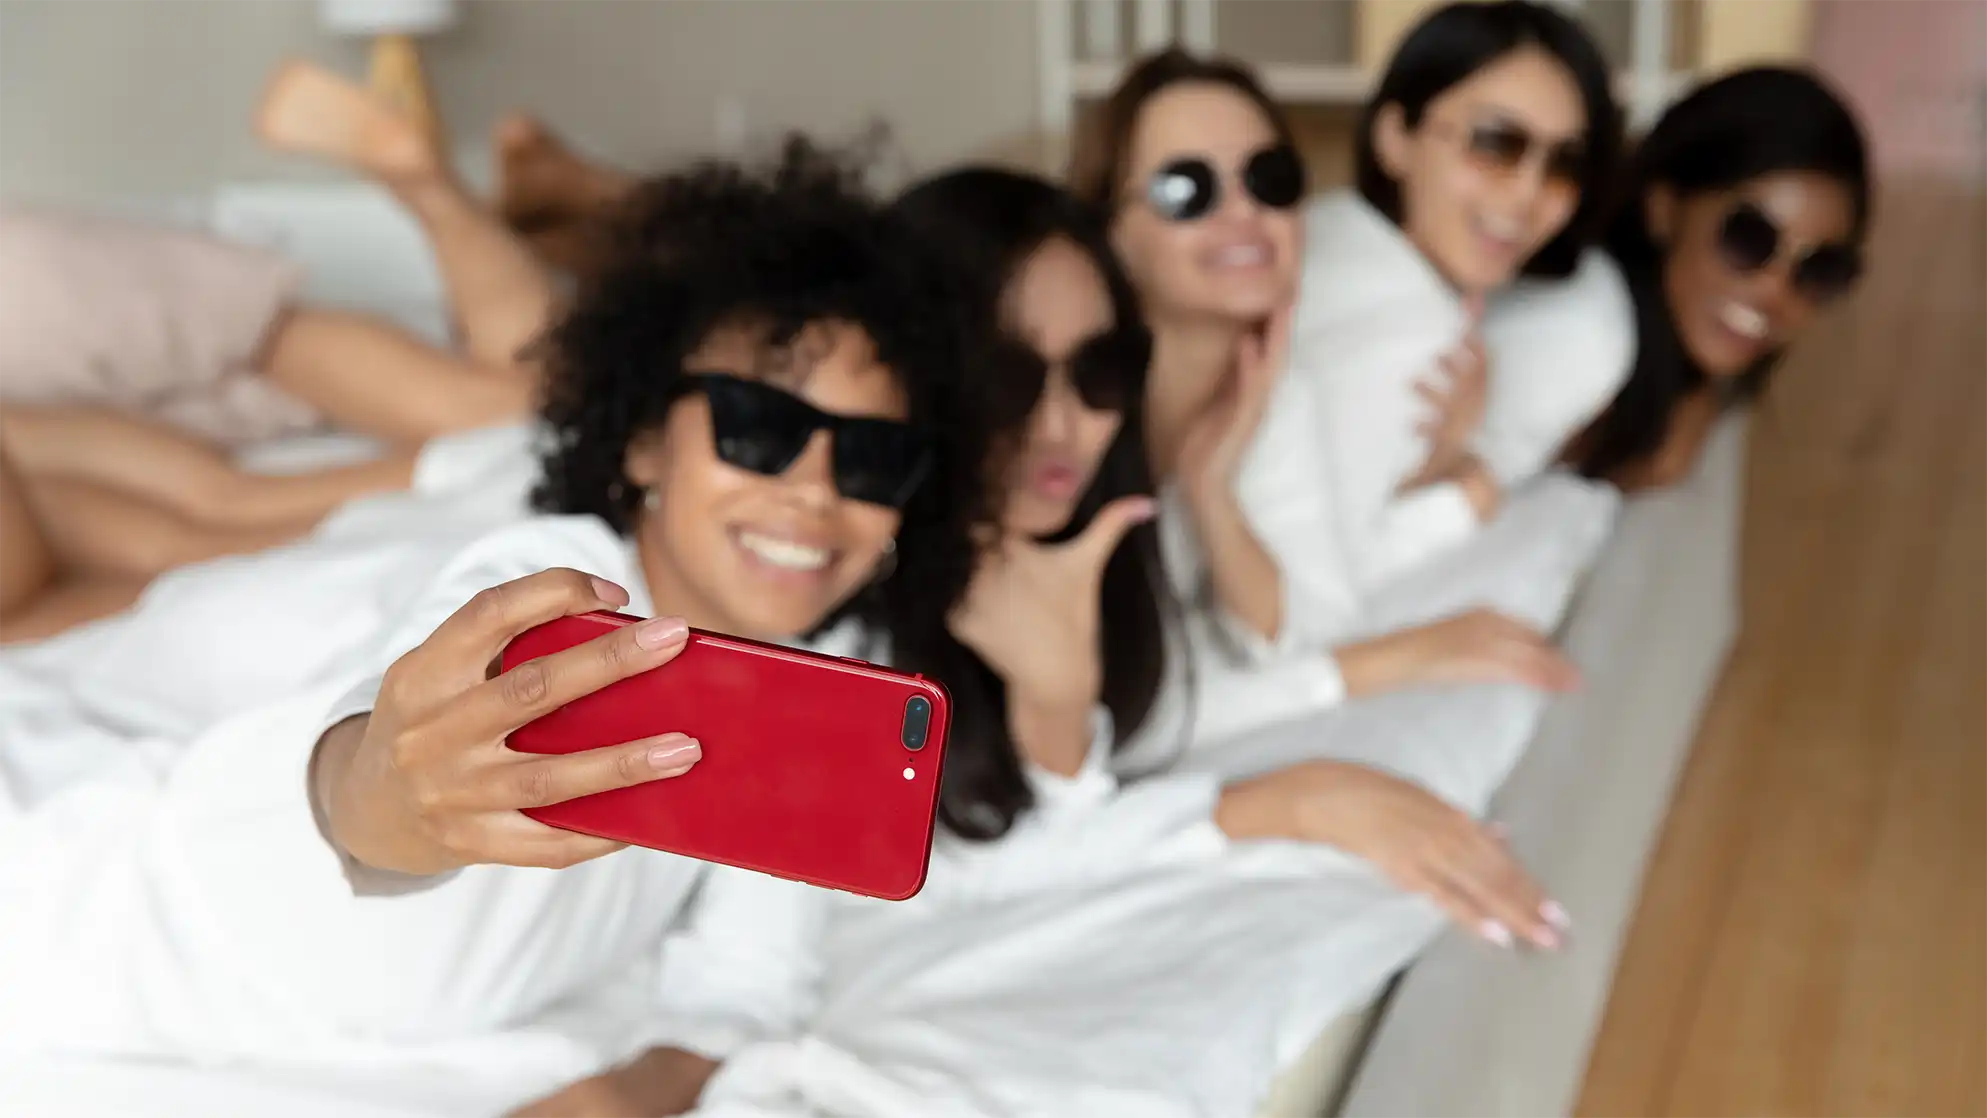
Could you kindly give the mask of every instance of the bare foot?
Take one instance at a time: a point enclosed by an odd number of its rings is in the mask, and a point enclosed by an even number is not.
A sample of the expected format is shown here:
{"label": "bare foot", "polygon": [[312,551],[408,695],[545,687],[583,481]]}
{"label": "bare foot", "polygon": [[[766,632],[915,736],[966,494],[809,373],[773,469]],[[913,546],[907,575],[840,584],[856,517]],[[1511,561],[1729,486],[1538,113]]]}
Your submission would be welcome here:
{"label": "bare foot", "polygon": [[291,62],[281,66],[267,86],[256,113],[255,126],[259,137],[273,147],[333,161],[390,182],[434,175],[442,169],[441,159],[416,124],[358,85],[311,63]]}
{"label": "bare foot", "polygon": [[538,260],[552,269],[583,281],[596,274],[611,254],[612,240],[608,225],[602,222],[571,219],[565,221],[535,225],[516,232]]}
{"label": "bare foot", "polygon": [[491,137],[497,165],[496,211],[505,222],[521,232],[577,221],[590,221],[627,192],[632,180],[623,174],[590,162],[572,151],[543,123],[524,114],[510,114],[498,122]]}

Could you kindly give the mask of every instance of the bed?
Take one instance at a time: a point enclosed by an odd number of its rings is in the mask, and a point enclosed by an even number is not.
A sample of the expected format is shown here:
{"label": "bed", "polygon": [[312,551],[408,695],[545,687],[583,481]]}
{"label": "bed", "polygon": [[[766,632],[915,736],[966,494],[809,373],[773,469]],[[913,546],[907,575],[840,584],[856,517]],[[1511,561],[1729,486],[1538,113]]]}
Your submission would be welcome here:
{"label": "bed", "polygon": [[[1575,1098],[1646,862],[1698,719],[1736,630],[1736,563],[1747,421],[1738,415],[1721,425],[1692,479],[1670,491],[1627,501],[1608,546],[1562,630],[1589,686],[1554,705],[1496,805],[1520,854],[1579,920],[1571,948],[1556,957],[1521,958],[1487,951],[1465,938],[1447,936],[1367,1005],[1339,1017],[1281,1074],[1261,1108],[1265,1118],[1471,1113],[1521,1115],[1565,1113]],[[433,339],[447,336],[442,286],[418,231],[384,193],[367,184],[267,184],[232,185],[216,195],[212,224],[229,235],[280,246],[307,264],[306,294],[315,300],[382,313]],[[248,450],[244,460],[260,469],[292,469],[366,454],[364,440],[316,434]],[[1444,1075],[1428,1076],[1422,1053],[1448,1052]]]}
{"label": "bed", "polygon": [[[1565,643],[1586,677],[1584,690],[1557,702],[1497,798],[1496,815],[1509,826],[1514,849],[1577,921],[1569,948],[1553,956],[1512,957],[1450,934],[1421,956],[1382,999],[1335,1022],[1281,1077],[1260,1113],[1264,1118],[1369,1117],[1419,1115],[1531,1116],[1570,1113],[1583,1082],[1588,1052],[1604,1012],[1618,954],[1634,914],[1643,874],[1706,703],[1737,631],[1736,577],[1748,419],[1739,413],[1718,427],[1693,477],[1676,488],[1627,501],[1609,544],[1563,628]],[[1443,1053],[1441,1075],[1429,1074],[1429,1052]]]}
{"label": "bed", "polygon": [[[1259,1112],[1270,1116],[1562,1113],[1577,1093],[1589,1042],[1604,1004],[1615,957],[1669,791],[1736,624],[1733,577],[1745,424],[1734,419],[1719,430],[1696,478],[1672,491],[1630,502],[1565,625],[1566,640],[1587,675],[1587,689],[1551,708],[1504,788],[1496,807],[1521,855],[1578,920],[1572,949],[1553,957],[1522,957],[1491,951],[1468,939],[1447,935],[1365,1004],[1341,1015],[1288,1063]],[[432,338],[447,333],[441,286],[416,231],[383,194],[362,184],[232,186],[217,197],[211,223],[231,235],[279,246],[308,266],[307,297],[387,315]],[[12,1113],[311,1113],[407,1118],[405,1090],[376,1097],[307,1073],[257,1078],[157,1066],[41,1063],[32,1068],[0,1066],[0,1108]],[[244,451],[243,462],[271,472],[305,468],[371,453],[365,440],[326,434],[294,437]],[[1445,1052],[1444,1075],[1427,1075],[1428,1051]]]}

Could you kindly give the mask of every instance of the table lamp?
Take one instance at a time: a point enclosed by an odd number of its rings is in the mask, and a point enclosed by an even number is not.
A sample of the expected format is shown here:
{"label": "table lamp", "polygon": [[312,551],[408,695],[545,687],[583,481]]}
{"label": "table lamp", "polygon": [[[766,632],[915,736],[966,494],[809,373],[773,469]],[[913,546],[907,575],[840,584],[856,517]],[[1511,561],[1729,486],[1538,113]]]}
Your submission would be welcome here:
{"label": "table lamp", "polygon": [[457,21],[459,4],[454,0],[319,0],[320,21],[331,33],[348,36],[365,36],[371,39],[368,84],[374,93],[403,112],[425,132],[438,151],[445,150],[443,131],[419,56],[416,37],[444,32]]}

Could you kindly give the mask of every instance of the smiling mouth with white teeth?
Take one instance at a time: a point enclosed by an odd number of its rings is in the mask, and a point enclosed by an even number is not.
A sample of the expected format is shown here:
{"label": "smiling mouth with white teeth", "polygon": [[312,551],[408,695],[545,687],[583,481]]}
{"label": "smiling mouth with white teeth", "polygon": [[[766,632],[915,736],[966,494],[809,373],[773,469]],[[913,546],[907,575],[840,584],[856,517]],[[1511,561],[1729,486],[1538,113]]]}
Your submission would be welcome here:
{"label": "smiling mouth with white teeth", "polygon": [[1268,265],[1271,258],[1270,248],[1265,242],[1251,241],[1226,246],[1211,251],[1203,258],[1209,266],[1219,269],[1261,268]]}
{"label": "smiling mouth with white teeth", "polygon": [[1523,232],[1522,222],[1512,219],[1503,219],[1487,215],[1479,215],[1473,224],[1478,235],[1491,243],[1502,252],[1508,255],[1517,253],[1522,248]]}
{"label": "smiling mouth with white teeth", "polygon": [[1728,330],[1746,340],[1756,342],[1766,340],[1771,322],[1765,313],[1755,308],[1736,301],[1722,301],[1717,310],[1718,321]]}
{"label": "smiling mouth with white teeth", "polygon": [[835,555],[830,550],[740,528],[732,534],[738,546],[757,562],[778,571],[802,574],[813,574],[826,570]]}

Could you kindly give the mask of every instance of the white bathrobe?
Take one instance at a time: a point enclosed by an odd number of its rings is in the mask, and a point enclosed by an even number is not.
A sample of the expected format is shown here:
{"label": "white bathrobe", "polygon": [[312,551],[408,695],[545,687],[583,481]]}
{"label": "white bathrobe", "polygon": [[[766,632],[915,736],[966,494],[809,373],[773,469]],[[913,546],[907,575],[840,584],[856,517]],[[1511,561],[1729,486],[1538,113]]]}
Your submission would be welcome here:
{"label": "white bathrobe", "polygon": [[[1527,698],[1500,692],[1363,719],[1368,703],[1251,738],[1255,751],[1222,751],[1123,787],[1095,743],[1086,771],[1070,781],[1032,773],[1044,804],[998,844],[939,843],[927,892],[905,905],[849,901],[760,876],[725,870],[680,922],[703,867],[638,849],[560,873],[479,866],[405,895],[359,897],[310,817],[303,773],[323,727],[365,698],[384,665],[480,587],[553,564],[583,568],[641,590],[627,546],[590,520],[541,517],[466,547],[396,611],[397,633],[318,668],[291,694],[245,704],[190,736],[134,707],[120,725],[43,693],[41,720],[0,716],[0,942],[0,1100],[19,1113],[122,1113],[141,1094],[154,1112],[193,1113],[283,1098],[357,1114],[490,1114],[656,1043],[675,1043],[728,1059],[710,1103],[794,1113],[1058,1113],[1077,1100],[1093,1111],[1233,1113],[1329,1019],[1367,995],[1442,926],[1439,914],[1337,853],[1280,846],[1230,851],[1211,820],[1225,766],[1375,750],[1478,810],[1529,734]],[[176,635],[168,619],[150,617],[159,640]]]}
{"label": "white bathrobe", "polygon": [[[304,773],[316,739],[353,707],[368,708],[383,668],[481,588],[553,566],[576,566],[629,587],[636,611],[648,609],[631,547],[592,517],[534,517],[435,555],[410,547],[399,562],[343,572],[356,580],[303,595],[393,600],[394,612],[372,638],[317,657],[304,629],[288,626],[300,665],[285,673],[202,655],[202,628],[173,630],[162,596],[134,614],[128,631],[145,633],[175,680],[206,670],[226,679],[241,670],[280,688],[241,696],[212,723],[186,731],[187,712],[87,704],[24,673],[11,676],[0,725],[0,944],[0,1055],[41,1058],[154,1060],[233,1068],[253,1077],[279,1072],[445,1113],[489,1113],[586,1075],[644,1045],[660,1025],[653,996],[661,943],[705,869],[699,862],[632,849],[562,872],[476,866],[400,896],[359,896],[315,824]],[[707,954],[715,971],[746,978],[770,965],[718,943]]]}
{"label": "white bathrobe", "polygon": [[[1287,367],[1279,378],[1237,481],[1237,496],[1248,521],[1280,569],[1284,602],[1278,639],[1273,647],[1234,624],[1231,635],[1258,664],[1288,654],[1316,655],[1356,633],[1367,601],[1378,589],[1472,535],[1478,520],[1459,486],[1449,482],[1398,492],[1427,457],[1427,443],[1414,429],[1427,410],[1414,385],[1437,375],[1440,358],[1459,341],[1465,324],[1460,298],[1397,227],[1350,190],[1322,195],[1307,208],[1305,250]],[[1518,485],[1543,471],[1563,444],[1611,400],[1629,370],[1634,348],[1633,309],[1617,269],[1600,251],[1590,249],[1573,275],[1562,281],[1522,280],[1491,298],[1481,325],[1489,368],[1487,411],[1474,448],[1502,484]],[[1173,533],[1168,560],[1184,588],[1196,589],[1204,577],[1192,541]]]}
{"label": "white bathrobe", "polygon": [[[660,947],[706,867],[656,852],[630,850],[561,873],[480,866],[396,895],[359,895],[310,814],[304,773],[312,745],[328,725],[371,704],[382,670],[480,588],[552,566],[573,566],[625,584],[646,613],[640,573],[628,545],[591,518],[535,517],[460,544],[475,522],[515,519],[523,486],[494,486],[483,510],[399,524],[398,548],[287,549],[177,576],[126,616],[0,658],[0,990],[0,1056],[51,1070],[110,1058],[227,1069],[216,1082],[239,1092],[244,1083],[336,1084],[341,1098],[455,1113],[488,1113],[548,1091],[656,1042],[673,1041],[716,1051],[759,1035],[795,1032],[800,1005],[755,990],[755,980],[819,946],[808,922],[752,919],[745,935],[720,903],[679,936],[665,964]],[[1010,846],[1010,889],[1043,881],[1029,870],[1061,865],[1070,884],[1090,886],[1126,868],[1217,844],[1210,819],[1218,778],[1204,774],[1152,785],[1082,831]],[[691,1000],[720,990],[734,1010],[722,1028],[687,1014],[674,1026],[659,987]],[[750,874],[748,893],[788,899],[809,890]],[[239,603],[243,626],[215,626],[216,596]],[[69,1080],[44,1100],[74,1108],[85,1098]],[[848,633],[836,633],[825,651],[866,653]],[[521,443],[483,462],[529,463]],[[0,1097],[36,1078],[9,1074]]]}

